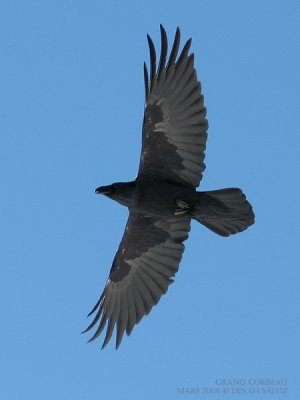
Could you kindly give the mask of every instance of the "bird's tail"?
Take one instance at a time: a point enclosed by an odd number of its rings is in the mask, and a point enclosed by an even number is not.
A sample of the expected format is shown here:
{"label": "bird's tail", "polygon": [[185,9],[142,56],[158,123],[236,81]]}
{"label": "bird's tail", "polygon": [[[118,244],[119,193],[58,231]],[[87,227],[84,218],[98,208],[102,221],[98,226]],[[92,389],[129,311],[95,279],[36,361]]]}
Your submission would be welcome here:
{"label": "bird's tail", "polygon": [[241,189],[235,188],[227,188],[224,189],[197,193],[199,200],[198,204],[194,209],[192,213],[193,218],[214,232],[222,236],[228,236],[243,231],[253,224],[255,218],[252,207],[246,198]]}

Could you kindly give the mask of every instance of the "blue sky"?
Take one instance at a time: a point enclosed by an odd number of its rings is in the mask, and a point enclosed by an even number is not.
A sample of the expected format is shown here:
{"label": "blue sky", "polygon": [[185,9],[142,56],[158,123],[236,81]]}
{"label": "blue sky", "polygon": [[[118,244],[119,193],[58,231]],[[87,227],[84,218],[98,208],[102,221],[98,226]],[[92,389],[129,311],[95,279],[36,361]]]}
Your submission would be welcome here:
{"label": "blue sky", "polygon": [[[300,234],[299,191],[299,1],[293,1],[145,1],[29,1],[1,1],[0,12],[0,160],[1,194],[0,259],[1,265],[0,396],[4,399],[151,399],[205,398],[226,399],[225,389],[232,390],[229,379],[246,380],[244,387],[251,387],[251,379],[287,379],[288,393],[278,397],[264,394],[261,380],[257,386],[261,393],[236,395],[229,398],[299,398],[299,238]],[[207,167],[201,187],[206,190],[232,186],[242,187],[252,203],[256,214],[256,224],[246,232],[230,238],[221,238],[194,222],[179,272],[168,293],[115,352],[114,342],[101,352],[101,341],[86,345],[87,335],[79,335],[88,323],[86,316],[102,291],[127,218],[127,209],[93,193],[96,186],[135,178],[139,161],[144,94],[142,63],[149,60],[146,33],[150,34],[159,49],[159,23],[163,23],[171,41],[178,24],[184,40],[193,37],[192,49],[199,78],[202,82],[210,125],[206,161]],[[181,388],[199,390],[194,396],[180,392]]]}

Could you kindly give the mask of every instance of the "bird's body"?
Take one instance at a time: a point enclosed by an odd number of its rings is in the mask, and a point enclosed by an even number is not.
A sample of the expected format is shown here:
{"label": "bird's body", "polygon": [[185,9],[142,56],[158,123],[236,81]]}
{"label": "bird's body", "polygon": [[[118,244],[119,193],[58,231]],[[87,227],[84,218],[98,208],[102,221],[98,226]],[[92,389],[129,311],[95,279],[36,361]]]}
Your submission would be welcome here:
{"label": "bird's body", "polygon": [[[151,216],[162,217],[167,217],[174,216],[179,207],[178,202],[183,202],[188,204],[191,209],[197,201],[196,189],[189,188],[179,184],[156,180],[157,179],[148,179],[150,180],[134,181],[122,184],[120,191],[124,191],[124,195],[131,199],[127,202],[131,205],[129,207],[133,208],[136,212]],[[113,193],[110,197],[114,197]],[[124,201],[120,203],[124,205]]]}
{"label": "bird's body", "polygon": [[116,348],[120,344],[125,330],[129,336],[134,326],[152,309],[166,291],[179,267],[184,249],[184,242],[188,237],[192,218],[196,220],[214,232],[222,236],[227,236],[243,231],[254,222],[254,214],[250,204],[241,190],[237,188],[231,188],[201,192],[196,190],[201,180],[205,167],[204,161],[208,126],[201,87],[196,75],[193,54],[188,54],[192,39],[187,41],[177,58],[180,39],[180,33],[178,27],[167,64],[167,39],[165,31],[161,25],[161,37],[162,45],[158,68],[156,64],[156,54],[152,40],[148,37],[151,64],[150,75],[144,65],[146,100],[143,127],[142,149],[138,174],[134,181],[102,186],[96,189],[96,193],[103,194],[127,207],[130,212],[124,234],[113,262],[105,288],[99,300],[89,315],[96,312],[95,318],[86,331],[100,322],[91,341],[99,336],[107,323],[107,329],[103,347],[108,343],[116,326]]}

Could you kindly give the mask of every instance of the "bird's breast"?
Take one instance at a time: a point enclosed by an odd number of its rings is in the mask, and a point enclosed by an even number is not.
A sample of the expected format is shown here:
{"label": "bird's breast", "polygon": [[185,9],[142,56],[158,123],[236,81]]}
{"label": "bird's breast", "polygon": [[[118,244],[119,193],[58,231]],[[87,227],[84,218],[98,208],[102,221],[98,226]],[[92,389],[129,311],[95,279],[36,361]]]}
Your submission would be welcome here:
{"label": "bird's breast", "polygon": [[136,187],[136,192],[134,196],[133,208],[138,212],[156,216],[166,217],[178,214],[178,202],[185,203],[188,207],[192,207],[194,203],[195,190],[190,188],[179,185],[166,182],[151,181],[149,182],[145,182],[139,183]]}

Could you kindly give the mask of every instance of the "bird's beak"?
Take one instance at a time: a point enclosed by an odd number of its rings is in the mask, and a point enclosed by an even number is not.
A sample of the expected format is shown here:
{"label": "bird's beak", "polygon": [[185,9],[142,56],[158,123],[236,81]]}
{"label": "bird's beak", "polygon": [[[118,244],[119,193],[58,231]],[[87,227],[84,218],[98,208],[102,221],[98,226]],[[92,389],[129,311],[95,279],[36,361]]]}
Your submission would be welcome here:
{"label": "bird's beak", "polygon": [[95,191],[96,194],[101,194],[106,195],[110,193],[111,191],[110,186],[100,186],[102,187],[98,187]]}

